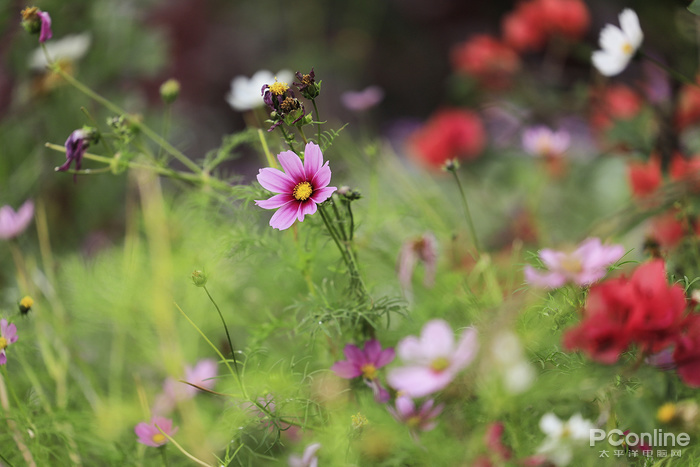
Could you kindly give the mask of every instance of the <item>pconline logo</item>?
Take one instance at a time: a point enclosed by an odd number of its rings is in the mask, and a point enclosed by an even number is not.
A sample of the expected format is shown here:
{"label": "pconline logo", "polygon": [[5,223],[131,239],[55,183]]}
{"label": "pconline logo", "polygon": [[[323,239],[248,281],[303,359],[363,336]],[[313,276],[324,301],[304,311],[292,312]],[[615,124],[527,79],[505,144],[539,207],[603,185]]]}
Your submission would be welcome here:
{"label": "pconline logo", "polygon": [[624,444],[631,447],[644,445],[658,447],[684,447],[688,445],[690,441],[690,436],[686,433],[680,433],[664,432],[660,429],[654,429],[652,433],[644,433],[624,432],[618,429],[614,429],[607,431],[600,429],[591,429],[589,435],[590,447],[594,446],[598,442],[607,439],[608,443],[613,446],[620,446]]}

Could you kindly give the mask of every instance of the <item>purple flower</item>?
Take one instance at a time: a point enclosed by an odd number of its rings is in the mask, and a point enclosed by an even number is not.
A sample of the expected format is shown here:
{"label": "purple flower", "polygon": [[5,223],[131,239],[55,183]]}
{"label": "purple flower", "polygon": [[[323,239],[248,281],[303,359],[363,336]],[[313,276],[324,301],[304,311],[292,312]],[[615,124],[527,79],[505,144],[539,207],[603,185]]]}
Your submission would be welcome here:
{"label": "purple flower", "polygon": [[134,431],[138,438],[137,441],[148,446],[157,447],[167,444],[168,440],[158,429],[158,428],[171,437],[178,431],[177,427],[173,428],[173,420],[158,416],[153,416],[150,423],[142,422],[136,425]]}
{"label": "purple flower", "polygon": [[317,204],[327,200],[337,188],[328,186],[331,178],[331,171],[327,162],[323,164],[323,156],[317,144],[310,142],[305,146],[304,163],[293,151],[284,151],[277,155],[284,172],[274,168],[268,168],[260,169],[257,180],[266,189],[277,194],[266,200],[256,200],[256,205],[266,209],[279,209],[271,218],[269,225],[280,230],[284,230],[290,227],[296,220],[303,221],[305,216],[316,213]]}
{"label": "purple flower", "polygon": [[[199,390],[195,387],[177,380],[172,377],[167,377],[163,385],[163,392],[157,396],[154,404],[153,411],[156,414],[162,415],[170,412],[178,402],[193,398]],[[194,367],[186,366],[185,371],[184,381],[195,385],[205,389],[212,389],[215,383],[215,378],[217,375],[217,363],[212,359],[202,359]]]}
{"label": "purple flower", "polygon": [[402,246],[398,262],[397,270],[399,282],[405,291],[409,292],[412,287],[412,277],[416,261],[420,261],[424,264],[425,268],[423,283],[426,287],[432,286],[434,282],[437,259],[437,240],[433,234],[429,232],[417,238],[406,241]]}
{"label": "purple flower", "polygon": [[28,200],[15,212],[10,206],[6,205],[0,208],[0,239],[6,240],[16,237],[24,231],[32,220],[34,213],[34,206],[32,200]]}
{"label": "purple flower", "polygon": [[2,319],[0,322],[0,365],[6,364],[7,360],[6,353],[5,349],[11,344],[15,343],[18,339],[16,325],[13,323],[9,325],[7,319]]}
{"label": "purple flower", "polygon": [[412,436],[416,437],[416,430],[429,431],[435,428],[437,424],[436,417],[443,411],[444,403],[434,407],[434,400],[430,399],[424,402],[421,407],[417,410],[413,400],[409,397],[403,395],[396,398],[395,405],[395,409],[387,405],[387,409],[396,420],[407,425],[411,432]]}
{"label": "purple flower", "polygon": [[290,467],[318,467],[318,458],[314,455],[321,447],[321,443],[313,443],[305,448],[303,456],[293,455],[295,454],[289,456],[288,461]]}
{"label": "purple flower", "polygon": [[38,10],[37,15],[40,19],[41,23],[41,28],[40,33],[39,42],[42,43],[52,38],[51,21],[50,15],[47,12],[39,11]]}
{"label": "purple flower", "polygon": [[569,147],[571,138],[568,132],[564,130],[554,131],[547,127],[543,126],[531,127],[525,130],[522,136],[522,144],[525,151],[532,155],[549,158],[562,156]]}
{"label": "purple flower", "polygon": [[390,370],[387,377],[389,384],[397,390],[412,398],[421,397],[431,394],[444,388],[454,379],[455,375],[469,364],[474,358],[478,345],[476,330],[472,328],[465,329],[456,346],[452,329],[447,322],[437,319],[428,322],[423,328],[420,338],[413,336],[406,337],[400,341],[397,347],[398,356],[408,365]]}
{"label": "purple flower", "polygon": [[545,288],[557,288],[568,282],[572,282],[580,286],[586,286],[604,277],[609,266],[621,258],[625,251],[622,245],[603,246],[599,238],[590,238],[585,240],[572,252],[565,252],[548,249],[540,250],[539,257],[548,270],[544,271],[537,270],[528,264],[524,271],[526,281],[535,286]]}
{"label": "purple flower", "polygon": [[380,102],[381,102],[384,96],[384,92],[379,86],[370,86],[361,91],[347,91],[340,95],[343,104],[347,109],[358,112],[366,110],[375,106]]}
{"label": "purple flower", "polygon": [[364,381],[373,391],[375,400],[380,403],[384,403],[388,401],[390,397],[388,392],[377,379],[377,370],[393,361],[395,357],[395,353],[393,348],[382,349],[380,344],[377,340],[373,339],[367,342],[361,351],[356,345],[349,344],[345,346],[344,351],[347,360],[339,361],[332,365],[330,369],[342,378],[351,379],[362,376]]}
{"label": "purple flower", "polygon": [[[85,130],[79,129],[72,132],[65,143],[66,155],[66,162],[54,170],[59,171],[65,171],[69,170],[71,164],[75,161],[75,169],[76,171],[80,170],[83,156],[89,145],[89,137]],[[76,175],[74,175],[74,182],[76,179]]]}

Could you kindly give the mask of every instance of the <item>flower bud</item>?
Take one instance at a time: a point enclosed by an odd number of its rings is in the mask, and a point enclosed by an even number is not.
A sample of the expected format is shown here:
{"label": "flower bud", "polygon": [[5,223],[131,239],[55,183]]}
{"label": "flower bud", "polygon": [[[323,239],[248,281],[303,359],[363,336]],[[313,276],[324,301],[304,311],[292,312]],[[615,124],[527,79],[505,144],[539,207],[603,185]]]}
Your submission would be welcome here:
{"label": "flower bud", "polygon": [[169,79],[162,84],[160,88],[160,94],[163,101],[167,104],[171,104],[178,98],[180,91],[180,84],[177,80],[173,79]]}
{"label": "flower bud", "polygon": [[21,11],[22,20],[21,24],[26,31],[31,34],[40,34],[39,42],[43,43],[44,42],[52,37],[51,20],[49,14],[40,10],[36,7],[27,7]]}
{"label": "flower bud", "polygon": [[191,275],[192,279],[194,285],[198,287],[204,287],[206,284],[208,279],[206,275],[203,271],[199,270],[194,270]]}
{"label": "flower bud", "polygon": [[302,96],[310,100],[316,99],[320,93],[321,86],[321,82],[315,82],[315,75],[313,67],[309,74],[303,74],[299,72],[295,72],[296,79],[300,82],[295,82],[293,83],[298,89]]}

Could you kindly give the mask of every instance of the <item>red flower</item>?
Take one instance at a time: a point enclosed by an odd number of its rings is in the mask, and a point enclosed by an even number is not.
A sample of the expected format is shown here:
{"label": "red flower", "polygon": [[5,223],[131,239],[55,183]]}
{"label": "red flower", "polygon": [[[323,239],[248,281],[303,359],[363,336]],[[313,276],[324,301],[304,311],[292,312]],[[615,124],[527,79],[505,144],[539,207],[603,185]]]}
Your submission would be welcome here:
{"label": "red flower", "polygon": [[662,180],[661,164],[659,159],[656,155],[652,155],[647,163],[643,163],[638,161],[632,162],[628,165],[628,178],[632,193],[635,198],[644,198],[654,193],[661,184]]}
{"label": "red flower", "polygon": [[511,47],[516,50],[521,52],[529,50],[534,51],[541,49],[546,41],[546,33],[539,6],[535,1],[520,3],[515,10],[506,15],[503,19],[502,24],[502,32],[504,41]]}
{"label": "red flower", "polygon": [[695,314],[687,317],[684,327],[684,332],[677,340],[675,349],[673,354],[673,358],[677,366],[677,371],[682,380],[691,387],[700,387],[700,315]]}
{"label": "red flower", "polygon": [[520,59],[513,49],[491,36],[487,35],[476,35],[456,46],[451,53],[452,65],[455,71],[474,77],[482,85],[491,89],[502,89],[509,86],[512,76],[520,69]]}
{"label": "red flower", "polygon": [[658,352],[673,343],[682,327],[686,301],[683,289],[678,285],[668,285],[663,260],[657,259],[642,265],[636,269],[630,278],[622,277],[595,285],[591,288],[584,312],[584,320],[576,327],[568,331],[564,337],[564,345],[568,350],[581,349],[594,360],[609,364],[616,362],[623,351],[632,343],[636,343],[642,352]]}
{"label": "red flower", "polygon": [[[679,93],[678,104],[675,117],[675,122],[678,130],[682,130],[688,126],[700,121],[700,89],[694,85],[686,84],[681,89]],[[700,84],[700,76],[695,80]]]}
{"label": "red flower", "polygon": [[686,234],[686,229],[683,223],[678,217],[677,211],[671,211],[657,216],[652,219],[651,224],[650,232],[649,236],[662,248],[667,250],[676,246]]}
{"label": "red flower", "polygon": [[415,134],[412,139],[412,145],[419,159],[430,166],[437,168],[441,167],[447,160],[456,158],[464,160],[475,159],[484,148],[486,136],[482,121],[476,113],[467,110],[453,109],[445,109],[434,114],[424,127]]}
{"label": "red flower", "polygon": [[572,40],[578,40],[584,35],[590,24],[590,15],[584,2],[580,0],[539,0],[542,16],[549,32],[554,35],[562,36]]}
{"label": "red flower", "polygon": [[683,180],[694,180],[693,189],[696,190],[700,188],[700,183],[698,183],[700,174],[700,157],[696,157],[686,158],[681,154],[677,152],[673,156],[670,163],[669,172],[672,179],[680,181]]}
{"label": "red flower", "polygon": [[642,108],[642,98],[629,87],[621,84],[609,86],[602,90],[595,90],[592,94],[592,98],[593,104],[590,118],[592,126],[599,130],[604,130],[611,126],[614,120],[627,120],[636,116]]}

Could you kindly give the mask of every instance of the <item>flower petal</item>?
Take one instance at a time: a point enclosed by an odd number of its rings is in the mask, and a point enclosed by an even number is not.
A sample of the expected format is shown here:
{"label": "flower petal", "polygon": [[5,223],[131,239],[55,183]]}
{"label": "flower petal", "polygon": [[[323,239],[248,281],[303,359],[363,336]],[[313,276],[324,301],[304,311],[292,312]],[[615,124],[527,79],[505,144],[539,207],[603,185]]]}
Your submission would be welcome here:
{"label": "flower petal", "polygon": [[285,230],[291,226],[294,222],[297,216],[298,207],[296,202],[290,202],[280,207],[275,213],[270,220],[269,225],[274,228],[281,230]]}
{"label": "flower petal", "polygon": [[323,156],[319,146],[316,143],[310,142],[306,144],[304,154],[304,167],[306,178],[306,180],[312,180],[323,164]]}
{"label": "flower petal", "polygon": [[433,372],[430,368],[422,366],[409,366],[392,369],[387,375],[387,380],[390,385],[407,396],[417,398],[426,396],[442,389],[448,385],[452,380],[454,375],[450,372],[445,371],[440,373]]}
{"label": "flower petal", "polygon": [[526,265],[524,271],[525,278],[526,282],[534,286],[542,288],[557,288],[562,286],[566,281],[566,276],[558,272],[541,271],[537,270],[530,265]]}
{"label": "flower petal", "polygon": [[256,176],[258,181],[266,190],[277,193],[286,193],[291,194],[294,188],[295,183],[288,175],[277,169],[273,168],[264,168],[259,170],[259,174]]}
{"label": "flower petal", "polygon": [[429,321],[423,328],[420,337],[422,349],[425,356],[431,360],[440,357],[450,357],[454,349],[454,334],[450,326],[446,321],[439,319]]}
{"label": "flower petal", "polygon": [[280,207],[290,202],[295,202],[296,200],[291,195],[286,193],[278,194],[266,200],[255,200],[256,205],[262,208],[267,209],[275,209]]}
{"label": "flower petal", "polygon": [[643,34],[637,14],[633,10],[626,8],[619,14],[619,20],[621,28],[629,40],[634,49],[638,49],[642,42],[643,38]]}
{"label": "flower petal", "polygon": [[629,57],[622,54],[617,54],[607,51],[595,51],[592,56],[592,61],[596,69],[604,76],[615,76],[623,71],[629,61]]}
{"label": "flower petal", "polygon": [[288,177],[289,177],[294,185],[306,180],[304,169],[300,158],[292,151],[284,151],[277,156],[280,163]]}
{"label": "flower petal", "polygon": [[352,379],[357,377],[361,375],[362,373],[361,369],[356,365],[349,361],[340,361],[333,364],[329,369],[335,373],[341,378],[348,379]]}
{"label": "flower petal", "polygon": [[375,367],[378,368],[385,366],[393,361],[395,357],[395,352],[393,348],[387,348],[382,351],[379,355],[375,361]]}
{"label": "flower petal", "polygon": [[466,367],[475,357],[478,346],[478,338],[476,329],[470,327],[465,330],[460,338],[451,360],[450,369],[452,371],[458,371]]}
{"label": "flower petal", "polygon": [[299,207],[297,217],[297,218],[301,223],[304,219],[305,215],[311,215],[315,213],[317,209],[317,204],[311,200],[307,200],[309,201],[299,203]]}
{"label": "flower petal", "polygon": [[336,187],[326,187],[314,191],[310,199],[315,203],[320,203],[328,199],[337,189]]}
{"label": "flower petal", "polygon": [[316,190],[325,187],[330,183],[331,177],[331,170],[326,161],[326,164],[319,168],[309,179]]}
{"label": "flower petal", "polygon": [[344,349],[344,353],[348,361],[358,366],[358,367],[363,365],[367,363],[364,353],[356,346],[352,344],[347,344]]}

